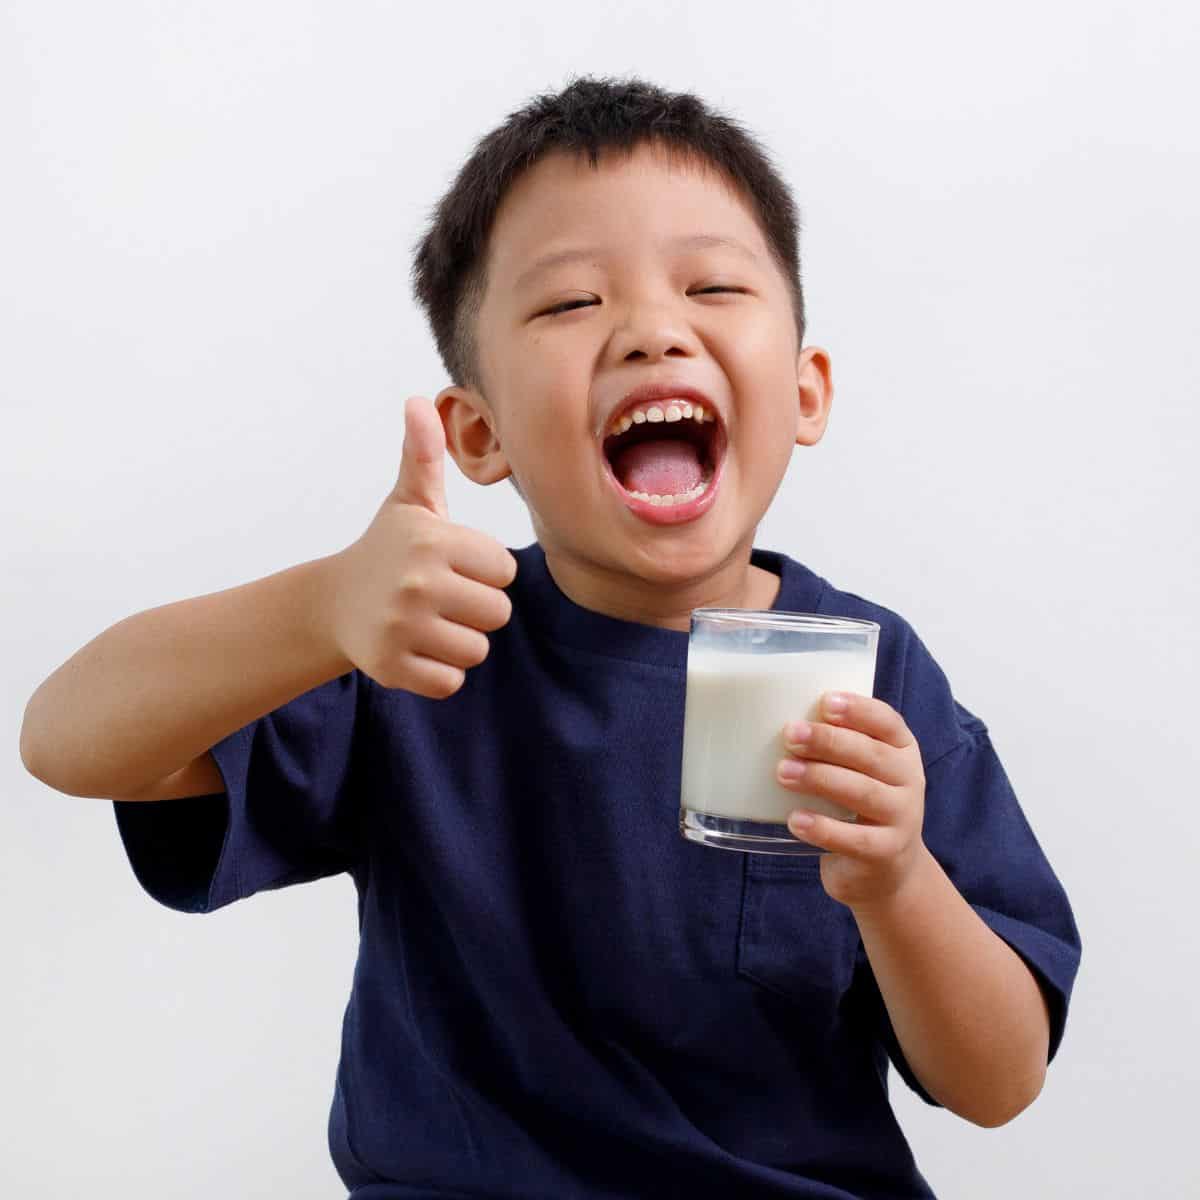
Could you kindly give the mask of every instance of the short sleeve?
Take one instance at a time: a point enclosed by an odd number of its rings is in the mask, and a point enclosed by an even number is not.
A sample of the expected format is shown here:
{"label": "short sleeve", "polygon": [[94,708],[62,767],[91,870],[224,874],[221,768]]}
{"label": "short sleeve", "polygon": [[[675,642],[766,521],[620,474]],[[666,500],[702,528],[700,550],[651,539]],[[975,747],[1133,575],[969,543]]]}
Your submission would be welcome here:
{"label": "short sleeve", "polygon": [[[1081,942],[1069,901],[1025,817],[983,723],[955,701],[957,720],[962,736],[957,745],[926,766],[925,843],[965,899],[990,928],[1014,949],[1032,972],[1046,999],[1050,1016],[1049,1060],[1053,1059],[1063,1036],[1070,995],[1080,960]],[[876,988],[874,994],[881,1038],[894,1066],[911,1088],[929,1104],[937,1105],[914,1076],[903,1054]]]}
{"label": "short sleeve", "polygon": [[225,785],[225,793],[148,802],[113,801],[118,830],[137,880],[155,900],[180,912],[207,913],[255,893],[351,871],[359,856],[361,823],[354,784],[355,748],[362,726],[367,683],[354,670],[304,694],[238,730],[211,748]]}

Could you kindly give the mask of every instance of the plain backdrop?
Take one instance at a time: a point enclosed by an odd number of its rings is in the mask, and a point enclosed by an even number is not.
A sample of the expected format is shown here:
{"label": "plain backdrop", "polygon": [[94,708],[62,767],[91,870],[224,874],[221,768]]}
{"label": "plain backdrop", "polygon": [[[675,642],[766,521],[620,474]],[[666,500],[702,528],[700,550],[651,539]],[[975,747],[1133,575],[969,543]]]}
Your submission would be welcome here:
{"label": "plain backdrop", "polygon": [[[235,585],[340,549],[362,533],[395,478],[406,398],[448,383],[408,288],[411,249],[432,207],[477,139],[526,100],[579,74],[637,75],[698,94],[747,125],[771,150],[800,204],[809,339],[831,353],[836,396],[826,439],[796,455],[757,541],[906,616],[948,673],[957,697],[985,720],[1028,816],[1074,903],[1085,949],[1065,1041],[1038,1102],[1008,1126],[988,1132],[921,1103],[893,1076],[897,1113],[936,1192],[951,1199],[1200,1195],[1194,1148],[1200,1012],[1196,1002],[1197,728],[1197,329],[1200,21],[1194,4],[737,3],[411,5],[257,0],[204,4],[7,0],[0,7],[0,518],[3,522],[0,883],[3,945],[0,1196],[330,1200],[344,1193],[326,1152],[326,1124],[356,948],[356,898],[349,876],[260,895],[209,916],[182,916],[151,901],[130,872],[108,802],[58,795],[22,770],[17,739],[25,702],[40,682],[85,642],[133,611]],[[533,541],[528,517],[508,483],[484,491],[448,465],[450,515],[517,547]]]}

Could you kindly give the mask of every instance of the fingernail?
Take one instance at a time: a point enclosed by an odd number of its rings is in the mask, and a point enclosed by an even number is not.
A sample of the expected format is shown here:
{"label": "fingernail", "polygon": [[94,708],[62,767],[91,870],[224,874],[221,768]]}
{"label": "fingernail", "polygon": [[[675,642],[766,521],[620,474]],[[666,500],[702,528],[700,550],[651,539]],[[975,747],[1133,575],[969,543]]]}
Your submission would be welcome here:
{"label": "fingernail", "polygon": [[811,725],[805,721],[797,721],[785,725],[785,738],[788,743],[799,743],[807,741],[811,735]]}
{"label": "fingernail", "polygon": [[826,696],[825,703],[826,711],[832,714],[841,713],[847,709],[848,705],[848,700],[844,695],[838,692],[831,692]]}
{"label": "fingernail", "polygon": [[779,765],[778,771],[780,778],[786,781],[797,779],[804,775],[806,768],[806,764],[800,761],[791,759],[782,761]]}
{"label": "fingernail", "polygon": [[812,813],[805,810],[795,810],[789,815],[788,822],[789,827],[794,830],[802,830],[811,827],[813,821],[813,817]]}

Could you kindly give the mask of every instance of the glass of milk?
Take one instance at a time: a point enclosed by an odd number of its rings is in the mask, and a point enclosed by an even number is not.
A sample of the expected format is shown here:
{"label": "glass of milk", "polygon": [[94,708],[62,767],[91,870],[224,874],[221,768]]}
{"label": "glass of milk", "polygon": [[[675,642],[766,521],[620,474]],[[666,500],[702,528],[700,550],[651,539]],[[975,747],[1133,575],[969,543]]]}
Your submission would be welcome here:
{"label": "glass of milk", "polygon": [[680,831],[685,838],[711,846],[749,852],[797,855],[823,852],[797,839],[786,827],[787,814],[800,807],[852,821],[855,814],[822,797],[783,787],[776,777],[778,762],[787,756],[782,727],[793,720],[821,721],[819,702],[825,692],[839,690],[872,696],[879,626],[876,622],[815,614],[760,610],[707,608],[692,610],[689,637],[681,783]]}

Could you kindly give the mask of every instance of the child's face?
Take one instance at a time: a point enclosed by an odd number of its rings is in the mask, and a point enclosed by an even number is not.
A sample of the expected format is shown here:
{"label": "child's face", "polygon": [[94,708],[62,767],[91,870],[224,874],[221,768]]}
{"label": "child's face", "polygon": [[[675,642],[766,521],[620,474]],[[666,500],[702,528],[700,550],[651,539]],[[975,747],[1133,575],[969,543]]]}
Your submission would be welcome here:
{"label": "child's face", "polygon": [[[810,346],[800,353],[787,286],[748,207],[718,176],[643,145],[628,158],[611,154],[594,169],[585,159],[554,153],[518,179],[503,200],[490,237],[486,289],[476,327],[482,392],[450,387],[438,397],[452,454],[466,475],[484,484],[515,474],[555,577],[585,574],[597,586],[620,587],[622,580],[682,590],[745,567],[754,532],[781,482],[795,444],[814,444],[823,434],[832,392],[827,354]],[[616,482],[629,471],[613,470],[602,446],[608,427],[634,387],[657,382],[686,385],[704,392],[719,421],[701,427],[709,447],[692,452],[702,474],[711,473],[711,456],[723,448],[715,485],[699,505],[655,508],[631,499]],[[538,270],[539,258],[577,250],[581,256]],[[665,420],[657,428],[675,436],[686,426]],[[728,239],[728,243],[686,243],[700,237]],[[666,459],[677,462],[685,449],[675,444]],[[650,472],[666,462],[649,451]],[[695,468],[682,461],[683,480]]]}

